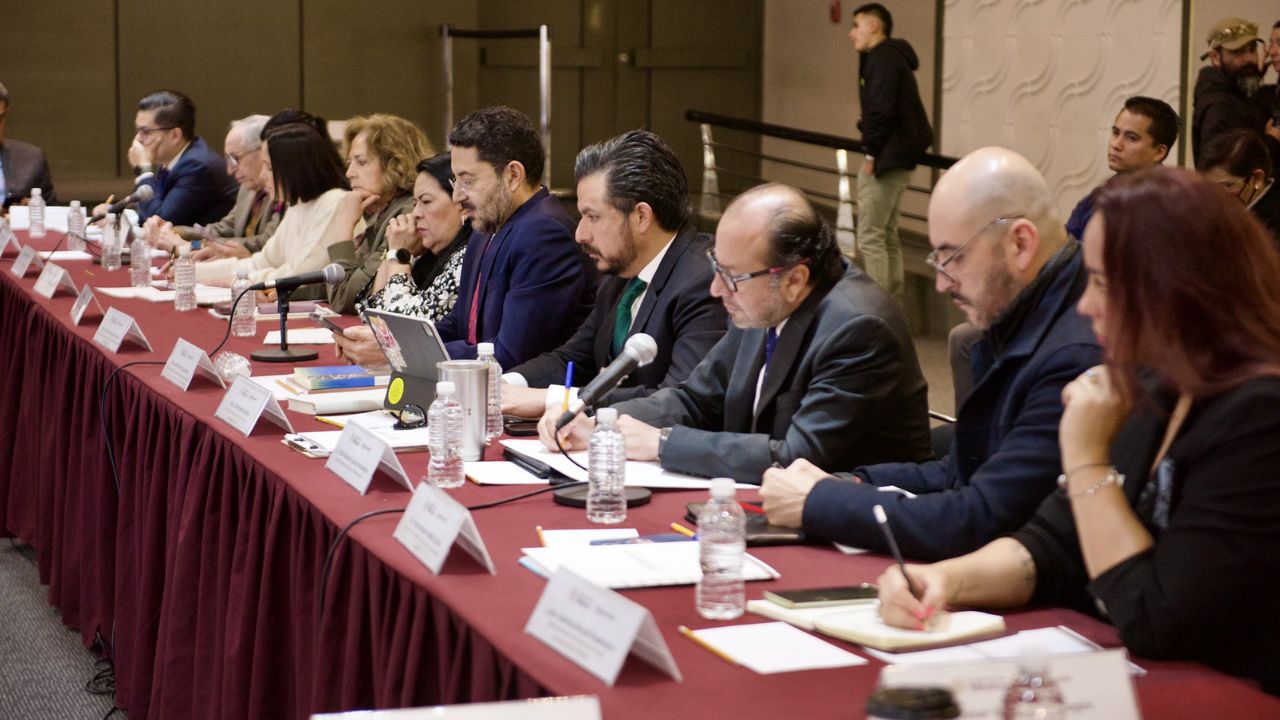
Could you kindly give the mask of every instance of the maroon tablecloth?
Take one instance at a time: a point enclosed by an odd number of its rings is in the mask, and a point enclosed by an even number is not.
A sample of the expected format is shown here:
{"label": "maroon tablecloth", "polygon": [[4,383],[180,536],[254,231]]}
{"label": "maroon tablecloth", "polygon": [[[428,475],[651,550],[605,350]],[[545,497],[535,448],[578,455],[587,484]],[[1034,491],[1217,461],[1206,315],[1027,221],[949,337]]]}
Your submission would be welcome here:
{"label": "maroon tablecloth", "polygon": [[[89,644],[97,631],[111,640],[116,664],[118,702],[135,718],[305,718],[310,712],[519,698],[548,694],[600,694],[608,718],[650,717],[656,709],[715,717],[859,718],[881,666],[763,676],[725,663],[679,636],[677,625],[707,626],[694,612],[692,587],[629,591],[625,594],[651,609],[686,679],[678,684],[632,658],[611,689],[522,632],[545,582],[518,566],[519,548],[536,543],[534,527],[585,527],[583,514],[537,497],[474,513],[499,572],[494,577],[458,551],[434,577],[390,537],[399,516],[374,517],[358,526],[335,554],[322,617],[318,612],[320,568],[339,528],[370,509],[404,507],[409,494],[381,474],[363,498],[321,466],[281,445],[279,429],[264,420],[248,439],[212,416],[223,391],[198,378],[185,393],[160,378],[159,365],[126,368],[103,393],[108,376],[127,361],[165,359],[179,335],[207,349],[220,340],[225,326],[202,310],[179,314],[165,304],[101,298],[137,319],[156,352],[128,346],[110,355],[91,342],[98,317],[73,328],[68,317],[73,297],[38,298],[30,292],[37,273],[16,280],[8,257],[0,261],[0,371],[4,378],[0,417],[0,532],[35,545],[50,601]],[[1243,681],[1191,664],[1139,660],[1151,673],[1134,681],[1148,718],[1255,718],[1280,714],[1280,702]],[[888,561],[873,555],[847,557],[821,546],[754,549],[783,574],[782,580],[748,586],[752,598],[767,588],[873,580]],[[1009,614],[1011,630],[1064,623],[1106,646],[1118,645],[1111,627],[1072,611],[1047,609]],[[664,531],[700,493],[662,491],[649,506],[632,510],[628,523],[645,533]],[[65,262],[77,284],[124,285],[128,272],[104,273],[96,264]],[[466,486],[453,494],[467,505],[519,494],[523,489]],[[122,483],[116,492],[103,443],[103,416],[107,418]],[[411,475],[424,471],[426,455],[401,455]],[[290,412],[297,430],[328,429],[309,417]],[[232,339],[227,348],[247,355],[259,340]],[[287,373],[287,367],[255,364],[254,374]]]}

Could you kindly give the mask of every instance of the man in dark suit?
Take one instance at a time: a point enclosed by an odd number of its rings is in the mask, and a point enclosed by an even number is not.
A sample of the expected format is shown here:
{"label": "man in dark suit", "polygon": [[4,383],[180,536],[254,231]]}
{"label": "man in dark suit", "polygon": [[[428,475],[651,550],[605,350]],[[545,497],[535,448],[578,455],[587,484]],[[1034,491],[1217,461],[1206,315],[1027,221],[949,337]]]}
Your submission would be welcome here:
{"label": "man in dark suit", "polygon": [[40,188],[47,204],[56,202],[49,166],[41,148],[24,142],[7,138],[6,132],[10,103],[9,94],[4,85],[0,83],[0,206],[22,203],[29,199],[31,188]]}
{"label": "man in dark suit", "polygon": [[576,384],[584,385],[618,356],[628,336],[638,333],[652,335],[659,350],[653,362],[632,372],[620,387],[605,395],[602,405],[651,394],[659,388],[673,386],[684,380],[724,333],[727,319],[722,305],[708,293],[713,273],[706,256],[712,240],[709,235],[698,233],[691,223],[687,178],[678,157],[660,137],[648,131],[637,130],[585,148],[577,156],[575,170],[580,219],[575,239],[605,276],[600,282],[593,312],[567,343],[509,370],[502,393],[504,413],[536,418],[544,412],[548,396],[562,397],[567,362],[574,362]]}
{"label": "man in dark suit", "polygon": [[[758,483],[765,468],[804,457],[838,463],[922,459],[930,456],[926,389],[904,316],[896,301],[861,271],[843,263],[832,230],[798,189],[774,184],[754,188],[734,200],[724,212],[709,258],[715,273],[710,292],[721,299],[734,325],[684,382],[642,398],[615,404],[630,460],[658,460],[664,469]],[[560,433],[575,446],[584,446],[593,422],[580,417]],[[539,428],[544,444],[554,448],[557,410],[544,415]]]}
{"label": "man in dark suit", "polygon": [[[154,191],[154,197],[138,206],[139,222],[143,222],[154,214],[175,225],[209,224],[217,222],[229,212],[235,204],[238,186],[226,172],[226,161],[195,135],[195,105],[189,97],[179,91],[165,90],[146,95],[139,103],[135,119],[135,136],[127,154],[136,174],[135,187],[150,185]],[[104,203],[93,210],[95,214],[107,211]]]}
{"label": "man in dark suit", "polygon": [[[1056,201],[1041,174],[1023,157],[1003,148],[983,148],[964,157],[936,184],[929,207],[929,240],[934,249],[926,261],[935,269],[937,290],[948,294],[984,336],[972,348],[974,387],[959,409],[950,451],[944,458],[927,462],[852,466],[827,465],[801,460],[786,469],[767,470],[761,492],[771,524],[803,528],[807,534],[883,553],[889,549],[873,517],[873,506],[883,505],[904,555],[929,561],[962,555],[1022,526],[1054,487],[1061,468],[1058,432],[1063,387],[1102,359],[1089,322],[1074,309],[1088,281],[1077,242],[1067,236]],[[820,467],[855,471],[833,477]],[[890,486],[911,494],[883,491]]]}
{"label": "man in dark suit", "polygon": [[494,342],[496,359],[502,367],[512,367],[560,345],[568,339],[590,312],[598,279],[596,272],[574,242],[574,223],[555,198],[540,184],[546,153],[532,124],[524,114],[507,107],[489,107],[469,114],[450,132],[451,164],[455,179],[453,196],[476,231],[491,237],[471,239],[465,256],[458,299],[452,311],[436,325],[452,359],[475,359],[477,342]]}

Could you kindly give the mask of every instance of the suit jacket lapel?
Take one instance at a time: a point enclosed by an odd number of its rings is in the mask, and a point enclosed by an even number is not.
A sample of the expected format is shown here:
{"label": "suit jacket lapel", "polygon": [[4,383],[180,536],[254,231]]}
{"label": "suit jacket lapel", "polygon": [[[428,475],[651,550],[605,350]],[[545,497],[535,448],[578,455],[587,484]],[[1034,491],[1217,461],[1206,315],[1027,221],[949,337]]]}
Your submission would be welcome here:
{"label": "suit jacket lapel", "polygon": [[[806,304],[791,315],[783,328],[775,347],[753,416],[758,419],[761,410],[765,408],[778,393],[799,355],[804,338],[814,317],[814,305]],[[761,351],[763,355],[763,341]]]}
{"label": "suit jacket lapel", "polygon": [[696,228],[686,223],[676,235],[658,267],[646,291],[631,327],[631,334],[644,330],[657,304],[662,290],[679,263],[696,261],[698,258],[685,258],[688,248],[697,233]]}
{"label": "suit jacket lapel", "polygon": [[725,430],[732,432],[752,432],[754,427],[754,414],[752,404],[755,399],[756,384],[763,364],[763,357],[766,338],[766,329],[753,328],[742,331],[744,335],[726,390],[724,413]]}
{"label": "suit jacket lapel", "polygon": [[600,325],[596,329],[593,347],[593,354],[599,369],[605,368],[612,359],[612,343],[614,323],[618,303],[627,281],[615,276],[609,276],[601,283],[595,302],[608,311],[602,312]]}

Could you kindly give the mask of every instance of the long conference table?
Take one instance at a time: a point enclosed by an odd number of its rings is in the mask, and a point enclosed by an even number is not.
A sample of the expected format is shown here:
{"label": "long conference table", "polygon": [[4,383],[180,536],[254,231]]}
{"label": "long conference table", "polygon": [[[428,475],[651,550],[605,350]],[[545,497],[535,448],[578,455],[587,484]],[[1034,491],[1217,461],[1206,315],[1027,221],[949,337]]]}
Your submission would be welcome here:
{"label": "long conference table", "polygon": [[[179,336],[207,350],[221,339],[225,325],[202,309],[180,314],[167,304],[100,297],[101,301],[133,316],[155,349],[151,353],[128,343],[112,354],[92,342],[99,316],[73,326],[69,313],[75,297],[64,291],[47,300],[32,293],[37,271],[14,278],[11,253],[0,260],[0,534],[34,545],[49,601],[90,646],[99,635],[109,642],[115,667],[117,703],[134,718],[304,718],[313,712],[462,703],[556,695],[598,694],[606,719],[647,718],[662,714],[744,718],[860,718],[883,665],[765,675],[729,664],[680,636],[678,626],[707,627],[695,611],[691,586],[625,591],[652,612],[685,678],[678,683],[634,658],[628,658],[614,687],[607,686],[523,631],[546,581],[519,566],[520,548],[538,543],[534,528],[586,528],[582,511],[555,505],[545,494],[473,513],[498,570],[494,576],[456,548],[435,576],[391,536],[399,515],[380,515],[358,525],[337,549],[326,587],[318,587],[326,552],[342,527],[364,512],[406,506],[410,493],[380,473],[364,497],[312,460],[281,444],[281,430],[264,419],[247,438],[213,415],[224,391],[198,377],[185,392],[161,378],[159,364],[118,368],[132,361],[165,361]],[[1145,718],[1255,718],[1280,716],[1280,700],[1260,692],[1254,684],[1187,662],[1159,662],[1135,657],[1150,673],[1133,679]],[[782,580],[748,584],[749,598],[768,588],[872,582],[890,561],[874,554],[846,556],[827,546],[753,548],[752,552],[781,572]],[[1064,624],[1106,648],[1120,645],[1111,626],[1071,610],[1044,608],[1007,614],[1011,631]],[[630,510],[627,523],[643,533],[664,532],[703,491],[657,491],[651,504]],[[97,264],[63,262],[77,286],[127,286],[128,269],[106,274]],[[470,484],[451,493],[467,506],[526,492],[523,487],[481,487]],[[226,348],[246,356],[263,341],[264,322],[257,338],[232,338]],[[287,411],[298,432],[329,429],[311,417]],[[427,455],[400,456],[411,477],[423,474]],[[103,440],[106,420],[119,473],[117,489]],[[254,363],[254,374],[279,374],[288,368]],[[62,238],[53,232],[33,245],[51,250]]]}

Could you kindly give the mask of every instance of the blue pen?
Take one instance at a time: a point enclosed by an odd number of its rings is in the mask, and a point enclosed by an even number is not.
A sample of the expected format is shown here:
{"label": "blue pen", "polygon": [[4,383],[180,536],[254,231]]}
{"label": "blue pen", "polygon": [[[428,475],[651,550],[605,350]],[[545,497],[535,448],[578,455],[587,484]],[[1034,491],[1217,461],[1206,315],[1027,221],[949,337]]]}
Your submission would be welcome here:
{"label": "blue pen", "polygon": [[565,391],[563,407],[563,411],[566,412],[569,410],[570,400],[570,390],[572,383],[574,367],[573,361],[568,361],[566,369],[565,382],[564,380]]}

